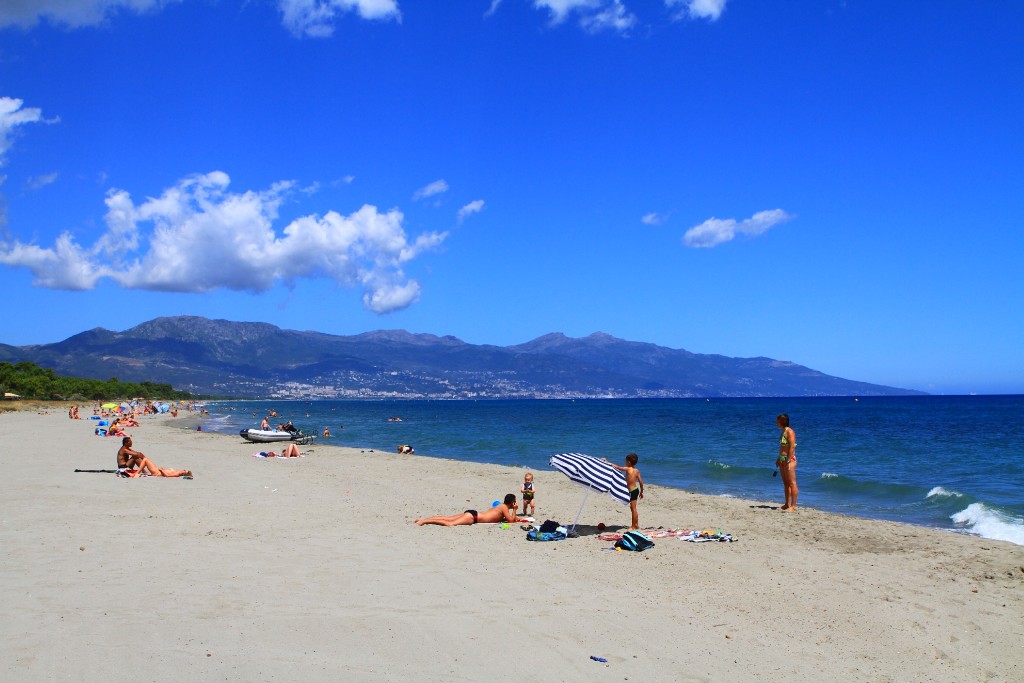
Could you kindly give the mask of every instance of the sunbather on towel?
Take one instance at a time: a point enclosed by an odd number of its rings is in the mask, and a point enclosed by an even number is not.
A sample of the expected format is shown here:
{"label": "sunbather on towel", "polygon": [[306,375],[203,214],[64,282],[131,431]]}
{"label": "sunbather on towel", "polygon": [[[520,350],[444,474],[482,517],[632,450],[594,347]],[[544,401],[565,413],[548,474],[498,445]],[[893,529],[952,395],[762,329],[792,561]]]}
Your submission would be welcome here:
{"label": "sunbather on towel", "polygon": [[120,418],[115,418],[111,423],[106,432],[106,436],[110,437],[114,437],[118,436],[122,437],[126,436],[123,430],[121,425]]}
{"label": "sunbather on towel", "polygon": [[467,510],[463,513],[447,516],[436,516],[414,520],[417,525],[435,524],[445,526],[470,525],[477,523],[513,522],[529,521],[522,518],[518,518],[515,513],[518,507],[516,495],[510,493],[505,496],[503,503],[492,507],[482,512],[474,510]]}
{"label": "sunbather on towel", "polygon": [[122,446],[117,453],[117,464],[119,473],[125,473],[129,478],[134,478],[146,473],[152,476],[193,478],[193,473],[189,470],[177,470],[158,467],[142,453],[132,449],[133,443],[131,437],[123,437]]}

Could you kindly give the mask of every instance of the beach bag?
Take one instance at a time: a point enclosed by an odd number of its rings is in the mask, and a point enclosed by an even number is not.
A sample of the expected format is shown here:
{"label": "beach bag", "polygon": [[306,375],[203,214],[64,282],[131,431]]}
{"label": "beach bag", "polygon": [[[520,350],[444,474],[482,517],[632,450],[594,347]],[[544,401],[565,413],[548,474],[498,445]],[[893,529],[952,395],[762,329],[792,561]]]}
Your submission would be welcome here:
{"label": "beach bag", "polygon": [[540,526],[539,531],[546,533],[553,532],[558,529],[560,525],[557,521],[547,520]]}
{"label": "beach bag", "polygon": [[639,552],[654,547],[655,543],[651,539],[637,531],[627,531],[620,540],[615,543],[615,548],[620,548],[624,550],[635,551]]}

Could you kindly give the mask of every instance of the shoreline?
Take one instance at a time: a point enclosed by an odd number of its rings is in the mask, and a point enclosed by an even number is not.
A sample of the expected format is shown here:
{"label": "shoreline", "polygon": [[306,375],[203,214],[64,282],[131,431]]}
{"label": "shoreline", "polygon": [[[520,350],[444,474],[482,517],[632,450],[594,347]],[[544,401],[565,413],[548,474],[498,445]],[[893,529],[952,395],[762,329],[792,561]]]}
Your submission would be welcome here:
{"label": "shoreline", "polygon": [[[907,501],[894,505],[880,507],[856,498],[846,498],[843,493],[831,491],[825,480],[846,478],[826,471],[817,476],[813,470],[801,474],[803,507],[870,520],[895,522],[917,528],[926,528],[1014,543],[1024,547],[1024,528],[1017,509],[1008,509],[990,501],[953,492],[947,493],[942,485],[926,484],[907,484],[907,488],[916,488],[914,502],[922,506],[916,509]],[[657,480],[659,485],[684,492],[717,497],[732,497],[742,500],[774,500],[776,486],[781,499],[781,484],[778,479],[771,479],[770,491],[761,489],[754,490],[725,485],[711,471],[696,471],[685,477],[677,473],[674,481]],[[247,419],[232,411],[215,411],[210,416],[215,430],[234,436],[239,426],[250,426]],[[460,462],[490,463],[519,467],[522,463],[512,459],[462,452],[451,455],[430,455]],[[283,408],[282,419],[290,418],[301,424],[302,412],[308,408],[264,400],[256,402],[260,405],[271,403]],[[714,469],[711,465],[749,474],[750,466],[729,461],[709,460],[708,470]],[[532,455],[531,467],[548,470],[546,456],[541,463]],[[934,494],[940,502],[945,496],[959,506],[943,510],[949,502],[930,503]],[[852,479],[849,484],[878,485],[870,480]],[[345,432],[336,432],[334,438],[346,438]],[[771,471],[771,467],[764,467],[765,476]],[[364,445],[357,448],[370,449],[374,445]],[[317,437],[317,443],[329,444]],[[642,464],[641,470],[651,474]]]}
{"label": "shoreline", "polygon": [[[11,616],[4,624],[1,664],[12,678],[43,678],[180,680],[184,675],[253,680],[394,680],[469,680],[522,669],[524,653],[542,678],[697,680],[819,679],[826,676],[852,680],[1020,680],[1023,665],[1017,652],[1024,633],[1024,549],[1009,542],[804,508],[784,515],[769,504],[648,485],[640,511],[641,527],[722,529],[740,542],[692,544],[665,537],[644,553],[607,552],[595,534],[598,521],[612,529],[628,526],[629,508],[593,493],[580,515],[581,538],[552,543],[528,543],[522,530],[491,525],[451,528],[414,526],[415,517],[481,507],[521,486],[523,469],[314,442],[299,460],[251,458],[263,446],[214,432],[197,432],[180,418],[148,417],[128,433],[159,466],[192,469],[196,480],[126,479],[72,470],[112,468],[118,440],[91,436],[91,421],[26,412],[0,414],[0,424],[17,444],[29,444],[58,465],[46,474],[18,448],[4,452],[8,476],[0,538],[5,557],[0,576]],[[572,523],[584,492],[556,471],[536,470],[538,518]]]}

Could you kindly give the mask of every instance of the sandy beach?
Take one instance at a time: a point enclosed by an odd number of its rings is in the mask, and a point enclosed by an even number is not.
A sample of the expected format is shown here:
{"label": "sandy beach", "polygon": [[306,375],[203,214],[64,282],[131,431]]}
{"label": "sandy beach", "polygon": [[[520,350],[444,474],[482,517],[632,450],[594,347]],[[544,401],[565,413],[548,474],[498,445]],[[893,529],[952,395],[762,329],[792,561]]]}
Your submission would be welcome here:
{"label": "sandy beach", "polygon": [[[594,680],[720,681],[833,680],[862,681],[1021,681],[1024,670],[1024,547],[965,535],[802,509],[782,514],[777,502],[701,496],[648,483],[640,514],[642,527],[722,529],[740,542],[693,544],[666,537],[644,553],[615,552],[596,536],[599,521],[616,530],[629,524],[629,508],[592,494],[580,519],[581,538],[531,544],[515,526],[416,527],[413,518],[484,507],[521,487],[523,470],[393,453],[389,443],[374,451],[314,444],[300,460],[253,459],[259,448],[236,437],[195,431],[185,418],[150,417],[130,431],[138,448],[162,467],[192,469],[196,479],[127,479],[77,469],[113,469],[120,439],[95,437],[91,420],[72,421],[56,408],[45,415],[28,411],[0,414],[0,426],[8,435],[0,532],[4,617],[0,626],[0,669],[5,680],[155,681],[202,680],[356,680],[475,681],[507,676],[536,681]],[[556,471],[537,471],[537,518],[572,523],[584,493]]]}

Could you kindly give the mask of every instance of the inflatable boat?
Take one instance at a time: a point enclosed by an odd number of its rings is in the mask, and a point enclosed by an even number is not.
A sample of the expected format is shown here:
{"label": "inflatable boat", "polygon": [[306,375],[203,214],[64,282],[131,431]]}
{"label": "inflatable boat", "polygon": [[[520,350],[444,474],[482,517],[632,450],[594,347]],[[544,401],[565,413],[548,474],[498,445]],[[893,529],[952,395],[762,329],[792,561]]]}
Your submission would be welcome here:
{"label": "inflatable boat", "polygon": [[298,439],[300,436],[299,432],[295,432],[272,430],[263,430],[250,428],[240,430],[240,436],[249,441],[261,443],[266,443],[282,441],[292,441]]}

